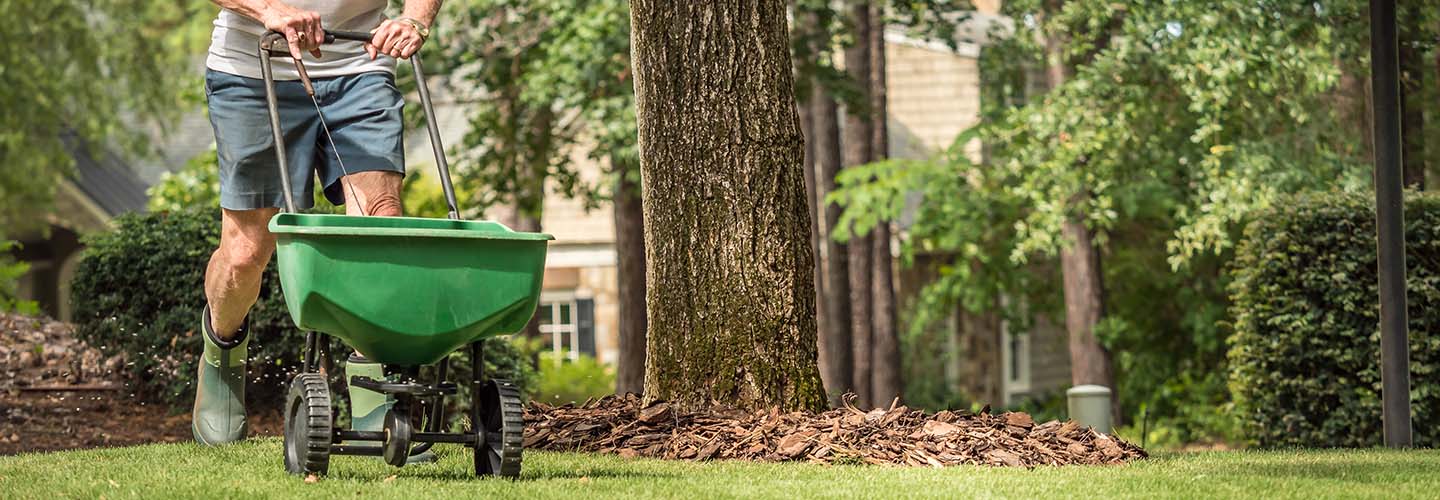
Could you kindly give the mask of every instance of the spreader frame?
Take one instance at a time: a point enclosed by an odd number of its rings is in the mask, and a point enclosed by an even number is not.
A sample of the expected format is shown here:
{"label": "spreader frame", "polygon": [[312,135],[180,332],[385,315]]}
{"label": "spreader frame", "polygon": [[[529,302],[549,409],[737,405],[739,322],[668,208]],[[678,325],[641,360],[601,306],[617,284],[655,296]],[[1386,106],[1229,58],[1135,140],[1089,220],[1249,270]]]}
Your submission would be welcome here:
{"label": "spreader frame", "polygon": [[[317,382],[327,379],[333,365],[330,351],[331,335],[309,329],[306,334],[301,373],[292,381],[303,385],[286,403],[286,467],[295,474],[327,474],[330,455],[382,456],[391,465],[404,466],[408,458],[428,451],[435,443],[459,443],[473,449],[476,475],[496,475],[513,478],[520,474],[523,428],[518,391],[510,381],[487,379],[483,370],[485,336],[468,343],[472,368],[468,381],[471,395],[469,432],[444,432],[445,398],[458,394],[459,384],[449,381],[449,356],[439,359],[432,383],[420,382],[420,365],[398,365],[399,380],[377,380],[358,375],[346,381],[350,386],[372,390],[394,398],[395,402],[388,410],[383,431],[356,431],[336,428],[333,424],[333,405],[325,409],[330,400],[328,385]],[[287,213],[296,213],[278,108],[271,56],[290,57],[288,50],[275,48],[277,43],[285,45],[285,36],[271,30],[259,39],[259,56]],[[410,56],[450,219],[460,221],[456,199],[419,53]],[[372,37],[368,32],[325,31],[325,44],[341,40],[368,42]],[[308,93],[313,89],[301,59],[293,59]],[[548,235],[523,235],[512,233],[500,239],[549,240]],[[391,230],[393,236],[424,237],[412,230]],[[305,230],[315,234],[347,231],[343,229],[310,228]],[[367,228],[370,237],[382,236],[386,229]],[[328,435],[328,442],[316,443],[312,437]],[[423,425],[415,431],[416,409]],[[471,234],[464,237],[490,237]]]}

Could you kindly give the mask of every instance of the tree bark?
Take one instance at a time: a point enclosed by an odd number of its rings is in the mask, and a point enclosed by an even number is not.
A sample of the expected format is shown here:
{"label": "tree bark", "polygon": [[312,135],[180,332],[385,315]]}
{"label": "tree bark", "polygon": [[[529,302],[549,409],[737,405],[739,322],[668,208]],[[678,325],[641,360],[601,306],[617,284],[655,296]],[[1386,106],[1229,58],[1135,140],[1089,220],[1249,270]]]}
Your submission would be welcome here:
{"label": "tree bark", "polygon": [[[825,349],[825,334],[826,329],[825,316],[824,289],[823,271],[820,239],[823,235],[820,225],[820,211],[818,198],[819,190],[812,142],[806,139],[806,161],[803,167],[806,187],[807,205],[811,231],[810,243],[813,266],[812,278],[815,285],[816,305],[816,321],[818,358],[823,381],[829,361]],[[813,115],[807,101],[796,105],[800,113],[804,137],[809,138],[814,134]]]}
{"label": "tree bark", "polygon": [[834,97],[822,86],[817,85],[811,97],[811,103],[815,132],[813,137],[818,173],[819,192],[816,198],[823,208],[823,227],[819,238],[824,244],[823,276],[825,326],[821,343],[826,352],[827,363],[824,367],[825,386],[832,404],[839,407],[843,393],[854,392],[851,377],[854,369],[852,349],[850,287],[848,271],[848,245],[835,240],[832,236],[842,212],[841,206],[831,203],[824,203],[824,198],[836,189],[836,177],[841,167],[839,107]]}
{"label": "tree bark", "polygon": [[1426,173],[1424,125],[1425,121],[1424,104],[1422,92],[1425,67],[1423,53],[1412,43],[1417,39],[1410,33],[1402,32],[1398,53],[1401,76],[1401,86],[1402,176],[1405,187],[1424,190]]}
{"label": "tree bark", "polygon": [[648,342],[644,397],[670,401],[682,407],[700,407],[720,402],[745,408],[771,407],[817,410],[826,405],[816,360],[814,288],[803,172],[803,144],[796,111],[784,0],[693,2],[682,0],[631,0],[632,41],[644,210],[647,269]]}
{"label": "tree bark", "polygon": [[[897,327],[890,225],[889,221],[882,221],[873,232],[873,323],[872,399],[876,405],[887,405],[902,394],[901,361]],[[884,28],[886,19],[883,3],[878,3],[873,6],[870,16],[869,50],[871,61],[869,84],[870,96],[872,136],[871,146],[873,159],[878,160],[888,157],[887,89]]]}
{"label": "tree bark", "polygon": [[630,165],[616,165],[617,180],[614,195],[615,242],[617,261],[619,354],[617,366],[616,389],[617,394],[635,393],[643,395],[646,347],[646,276],[643,210],[639,184],[634,177],[639,172]]}
{"label": "tree bark", "polygon": [[[830,235],[841,214],[841,207],[823,202],[825,197],[835,189],[835,179],[841,167],[839,120],[839,107],[834,97],[819,79],[812,82],[810,95],[805,105],[810,124],[807,134],[807,151],[811,154],[816,175],[817,188],[812,201],[817,208],[817,222],[813,226],[821,250],[817,259],[817,289],[821,291],[818,311],[820,363],[822,377],[831,406],[839,407],[843,394],[852,391],[853,354],[851,350],[848,256],[846,245],[835,241]],[[806,12],[804,19],[809,33],[802,34],[812,39],[828,39],[828,31],[814,12]],[[811,53],[820,58],[830,57],[829,47],[812,46],[808,47]]]}
{"label": "tree bark", "polygon": [[1094,245],[1092,231],[1076,218],[1072,217],[1064,223],[1062,232],[1066,242],[1061,251],[1062,270],[1066,312],[1066,321],[1071,359],[1072,383],[1076,385],[1089,384],[1102,385],[1114,389],[1114,381],[1111,366],[1111,354],[1099,342],[1094,333],[1095,327],[1105,315],[1103,288],[1103,278],[1099,251]]}
{"label": "tree bark", "polygon": [[[862,408],[872,407],[872,336],[873,248],[871,236],[857,236],[851,239],[848,245],[853,363],[852,385],[857,397],[855,404]],[[844,164],[848,167],[865,164],[873,160],[871,144],[873,140],[869,107],[870,52],[869,43],[869,1],[852,1],[849,7],[849,21],[855,42],[845,49],[845,69],[853,81],[860,83],[859,98],[847,108],[842,151]]]}
{"label": "tree bark", "polygon": [[[814,263],[812,276],[816,292],[816,321],[818,362],[823,384],[830,386],[827,375],[831,363],[827,351],[825,301],[821,244],[820,239],[824,236],[819,222],[820,207],[814,142],[811,138],[815,135],[814,119],[808,96],[797,99],[797,108],[800,118],[802,135],[805,139],[805,149],[803,171],[806,190],[808,214],[810,218],[811,236],[810,240],[812,259]],[[795,0],[791,0],[791,12],[795,12],[793,5]],[[812,90],[819,83],[811,81]]]}
{"label": "tree bark", "polygon": [[[1071,359],[1072,383],[1076,385],[1095,384],[1115,389],[1110,352],[1099,343],[1093,331],[1105,314],[1103,279],[1099,249],[1095,246],[1092,230],[1085,224],[1081,215],[1072,213],[1062,225],[1062,248],[1060,253],[1069,350]],[[1065,56],[1068,39],[1064,33],[1051,33],[1046,36],[1047,78],[1052,91],[1059,88],[1073,75],[1074,67]],[[1058,13],[1063,7],[1063,0],[1048,0],[1047,13]],[[1087,187],[1082,185],[1070,201],[1072,205],[1085,199]],[[1118,390],[1111,406],[1119,410]]]}

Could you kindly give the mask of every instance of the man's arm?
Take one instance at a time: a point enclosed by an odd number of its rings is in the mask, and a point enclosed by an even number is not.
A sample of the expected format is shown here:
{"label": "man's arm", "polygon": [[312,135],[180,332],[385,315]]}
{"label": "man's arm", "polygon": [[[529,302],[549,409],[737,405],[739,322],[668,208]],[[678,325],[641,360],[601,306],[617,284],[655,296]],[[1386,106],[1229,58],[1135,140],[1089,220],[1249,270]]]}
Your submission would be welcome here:
{"label": "man's arm", "polygon": [[321,55],[319,47],[325,37],[319,13],[294,8],[278,0],[211,0],[219,6],[261,22],[266,28],[283,34],[288,41],[292,57],[300,59],[302,52],[308,51],[316,57]]}
{"label": "man's arm", "polygon": [[420,49],[427,37],[420,34],[422,29],[428,30],[432,23],[443,0],[405,0],[402,16],[395,19],[387,19],[373,32],[374,36],[366,48],[372,60],[381,53],[400,58],[408,58]]}

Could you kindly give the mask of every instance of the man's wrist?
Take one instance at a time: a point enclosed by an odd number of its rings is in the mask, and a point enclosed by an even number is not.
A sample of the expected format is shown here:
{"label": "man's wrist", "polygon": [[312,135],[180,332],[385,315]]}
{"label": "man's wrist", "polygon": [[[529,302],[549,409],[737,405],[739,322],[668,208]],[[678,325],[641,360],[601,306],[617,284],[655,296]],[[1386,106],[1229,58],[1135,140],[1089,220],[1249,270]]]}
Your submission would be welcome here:
{"label": "man's wrist", "polygon": [[395,18],[395,21],[409,24],[417,30],[423,40],[428,40],[428,36],[430,35],[430,29],[426,24],[414,18],[406,16]]}

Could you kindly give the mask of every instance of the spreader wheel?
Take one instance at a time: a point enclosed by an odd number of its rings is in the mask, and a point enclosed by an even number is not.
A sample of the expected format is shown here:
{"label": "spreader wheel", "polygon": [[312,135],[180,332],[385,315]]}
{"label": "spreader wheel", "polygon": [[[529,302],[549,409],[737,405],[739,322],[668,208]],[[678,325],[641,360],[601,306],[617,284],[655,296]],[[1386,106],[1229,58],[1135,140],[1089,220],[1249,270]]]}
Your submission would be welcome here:
{"label": "spreader wheel", "polygon": [[523,410],[519,390],[511,381],[498,379],[487,382],[482,386],[475,404],[481,405],[481,425],[476,426],[478,440],[474,455],[475,471],[478,476],[493,475],[509,478],[519,478],[521,468],[523,432]]}
{"label": "spreader wheel", "polygon": [[328,385],[324,376],[317,373],[302,373],[293,378],[288,392],[285,410],[285,432],[284,436],[285,464],[287,471],[293,474],[310,474],[325,475],[328,470],[332,431],[331,400]]}
{"label": "spreader wheel", "polygon": [[404,405],[398,404],[386,413],[383,427],[386,437],[382,445],[382,456],[387,464],[398,467],[404,466],[410,453],[411,443],[413,433],[409,409]]}

